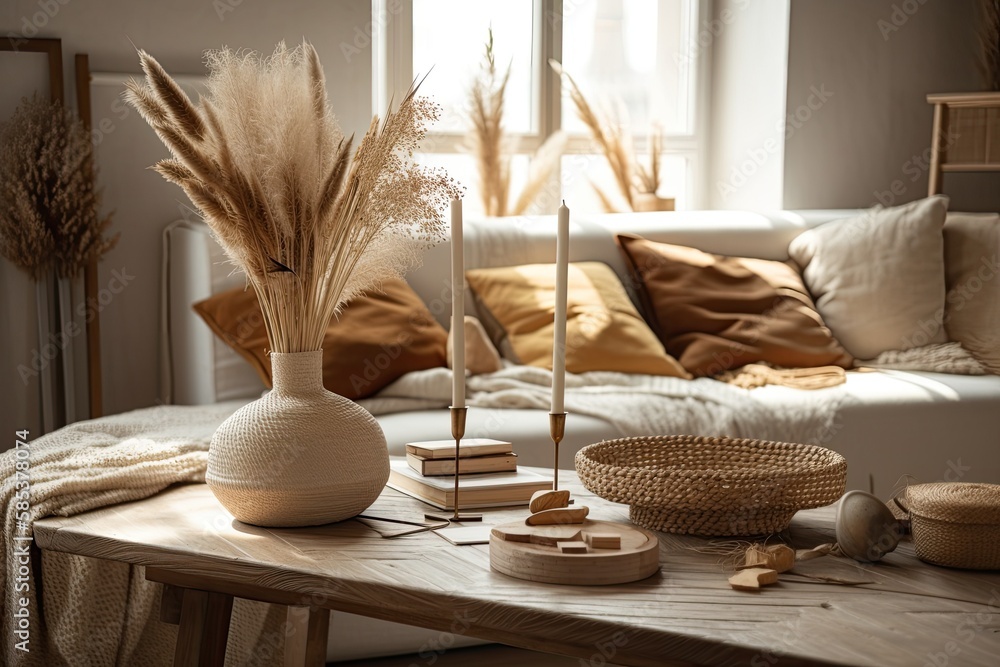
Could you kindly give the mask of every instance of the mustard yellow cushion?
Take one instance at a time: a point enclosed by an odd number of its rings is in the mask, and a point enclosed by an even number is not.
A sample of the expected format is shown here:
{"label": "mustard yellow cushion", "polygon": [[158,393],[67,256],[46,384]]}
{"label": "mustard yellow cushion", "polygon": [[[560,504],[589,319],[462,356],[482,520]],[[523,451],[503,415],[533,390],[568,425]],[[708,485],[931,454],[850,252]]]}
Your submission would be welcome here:
{"label": "mustard yellow cushion", "polygon": [[[666,353],[662,345],[631,303],[618,277],[607,265],[596,262],[582,262],[569,265],[568,285],[566,370],[570,372],[605,371],[683,377],[691,377],[678,362]],[[466,273],[468,283],[476,297],[481,321],[503,355],[516,363],[551,369],[555,302],[555,264],[536,264],[518,266],[471,270]]]}

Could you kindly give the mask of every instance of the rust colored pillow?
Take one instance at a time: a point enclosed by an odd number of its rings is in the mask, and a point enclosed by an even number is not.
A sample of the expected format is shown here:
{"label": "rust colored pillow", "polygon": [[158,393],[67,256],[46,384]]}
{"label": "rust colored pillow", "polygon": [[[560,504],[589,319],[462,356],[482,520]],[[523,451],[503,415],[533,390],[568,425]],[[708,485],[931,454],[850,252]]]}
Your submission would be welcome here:
{"label": "rust colored pillow", "polygon": [[669,354],[673,355],[691,373],[698,376],[714,375],[726,370],[757,362],[767,362],[783,367],[851,366],[853,359],[836,340],[820,316],[797,270],[791,265],[783,262],[709,254],[693,248],[655,242],[621,233],[616,238],[642,299],[647,318]]}
{"label": "rust colored pillow", "polygon": [[[569,264],[566,347],[566,370],[571,373],[603,371],[682,377],[690,377],[676,360],[670,357],[631,302],[619,278],[609,266],[596,262],[581,262]],[[528,265],[470,270],[466,272],[468,282],[474,293],[481,321],[503,355],[516,363],[552,369],[555,299],[555,264]]]}
{"label": "rust colored pillow", "polygon": [[[330,321],[323,344],[323,367],[324,387],[351,400],[370,396],[408,372],[445,366],[447,333],[433,317],[416,293],[403,280],[391,280],[384,283],[381,291],[372,291],[349,302],[338,317]],[[256,293],[251,289],[236,288],[215,295],[192,306],[215,333],[255,368],[267,386],[271,387],[271,364],[267,352],[269,345]]]}

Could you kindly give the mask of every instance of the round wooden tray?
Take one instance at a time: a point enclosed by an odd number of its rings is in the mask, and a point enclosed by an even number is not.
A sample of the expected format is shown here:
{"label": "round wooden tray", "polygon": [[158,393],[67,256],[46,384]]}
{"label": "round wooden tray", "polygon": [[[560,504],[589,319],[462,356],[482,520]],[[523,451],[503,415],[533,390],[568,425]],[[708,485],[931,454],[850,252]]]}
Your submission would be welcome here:
{"label": "round wooden tray", "polygon": [[[659,541],[652,533],[629,525],[605,521],[585,520],[583,524],[556,526],[526,526],[524,521],[516,521],[494,527],[490,540],[490,561],[492,569],[515,578],[546,583],[584,585],[604,585],[625,583],[640,580],[650,576],[659,570]],[[505,531],[530,532],[546,541],[555,542],[551,537],[568,530],[580,530],[583,537],[588,532],[619,535],[621,542],[621,549],[605,549],[588,547],[586,553],[563,553],[556,545],[504,540],[500,535]]]}

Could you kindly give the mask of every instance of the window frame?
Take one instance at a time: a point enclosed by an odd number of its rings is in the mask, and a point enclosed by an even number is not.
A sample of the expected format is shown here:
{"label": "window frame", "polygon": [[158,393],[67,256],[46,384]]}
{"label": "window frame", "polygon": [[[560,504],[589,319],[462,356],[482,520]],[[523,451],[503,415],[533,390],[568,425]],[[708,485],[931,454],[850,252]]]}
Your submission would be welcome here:
{"label": "window frame", "polygon": [[[711,0],[685,0],[687,8],[686,27],[687,53],[691,54],[687,76],[689,132],[663,135],[664,156],[682,156],[688,161],[685,197],[693,210],[707,203],[707,117],[709,104],[710,46],[699,44],[699,27],[711,17]],[[562,30],[563,0],[533,0],[533,52],[541,56],[532,60],[533,99],[539,100],[532,110],[534,131],[507,134],[513,154],[533,154],[547,137],[561,129],[563,91],[560,78],[548,65],[549,58],[562,62]],[[391,101],[405,94],[413,80],[413,0],[372,0],[372,77],[372,100],[374,113],[381,113]],[[457,132],[436,132],[432,129],[421,148],[424,153],[451,154],[468,153],[464,148],[465,134]],[[564,156],[600,153],[589,134],[568,133]],[[648,149],[648,136],[635,135],[634,145],[637,155],[644,155]]]}

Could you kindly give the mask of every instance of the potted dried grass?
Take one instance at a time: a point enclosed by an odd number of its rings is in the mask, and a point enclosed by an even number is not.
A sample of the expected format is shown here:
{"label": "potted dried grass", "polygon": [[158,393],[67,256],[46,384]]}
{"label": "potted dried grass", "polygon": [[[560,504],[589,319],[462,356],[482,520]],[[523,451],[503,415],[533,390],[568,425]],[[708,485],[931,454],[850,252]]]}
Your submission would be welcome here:
{"label": "potted dried grass", "polygon": [[[621,122],[600,113],[588,101],[574,79],[564,70],[559,62],[549,59],[549,66],[568,83],[570,97],[580,118],[590,131],[595,141],[607,160],[613,174],[620,199],[624,202],[626,210],[643,212],[656,211],[674,211],[675,199],[657,196],[657,192],[662,184],[660,165],[663,147],[661,127],[654,125],[649,140],[649,166],[641,165],[636,158],[632,135]],[[592,181],[592,186],[605,211],[611,213],[620,211],[612,196]]]}
{"label": "potted dried grass", "polygon": [[271,351],[273,391],[237,411],[214,433],[205,480],[221,503],[240,521],[267,526],[315,525],[352,518],[376,500],[388,477],[388,455],[383,433],[374,418],[360,406],[323,388],[321,345],[330,319],[348,299],[417,264],[424,249],[444,238],[443,209],[460,189],[443,171],[417,167],[411,153],[439,112],[437,105],[411,91],[382,120],[376,116],[351,158],[351,139],[343,135],[329,107],[321,65],[313,47],[307,43],[290,50],[281,43],[270,57],[225,49],[207,52],[208,94],[196,106],[150,55],[139,51],[146,82],[129,82],[126,98],[149,123],[174,156],[153,167],[166,179],[180,186],[199,209],[229,257],[244,272],[261,305]]}

